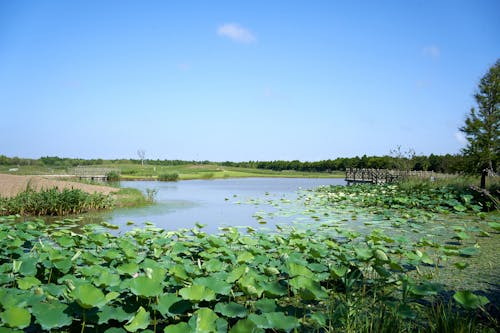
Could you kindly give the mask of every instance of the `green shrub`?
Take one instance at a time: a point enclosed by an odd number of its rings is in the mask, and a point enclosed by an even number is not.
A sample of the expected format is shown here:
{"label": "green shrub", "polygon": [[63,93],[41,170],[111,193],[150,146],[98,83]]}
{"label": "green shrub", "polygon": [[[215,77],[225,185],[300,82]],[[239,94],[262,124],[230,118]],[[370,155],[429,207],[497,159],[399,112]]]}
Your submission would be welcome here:
{"label": "green shrub", "polygon": [[106,174],[107,180],[108,181],[112,182],[114,181],[118,181],[120,180],[120,176],[118,172],[112,171]]}
{"label": "green shrub", "polygon": [[166,174],[162,174],[158,175],[158,180],[161,181],[175,181],[179,180],[179,174],[175,173],[164,173]]}
{"label": "green shrub", "polygon": [[26,191],[20,193],[16,196],[11,198],[0,198],[0,215],[12,215],[17,214],[31,216],[60,216],[72,214],[77,214],[90,211],[111,208],[114,202],[111,196],[98,193],[89,194],[78,189],[65,189],[60,192],[57,188],[47,189],[43,189],[38,192],[28,188]]}

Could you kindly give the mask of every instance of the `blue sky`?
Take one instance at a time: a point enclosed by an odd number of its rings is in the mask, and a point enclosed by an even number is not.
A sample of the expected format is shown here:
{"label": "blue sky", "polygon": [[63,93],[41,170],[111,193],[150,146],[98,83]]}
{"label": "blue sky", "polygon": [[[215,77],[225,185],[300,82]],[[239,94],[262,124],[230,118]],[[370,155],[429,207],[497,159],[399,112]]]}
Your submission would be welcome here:
{"label": "blue sky", "polygon": [[310,161],[360,155],[385,155],[398,145],[423,154],[458,153],[464,142],[457,132],[474,101],[473,96],[480,78],[500,55],[500,1],[246,1],[92,1],[0,0],[0,154],[24,157],[54,156],[92,158],[137,158],[137,149],[145,149],[147,158],[221,161],[272,160],[278,159]]}

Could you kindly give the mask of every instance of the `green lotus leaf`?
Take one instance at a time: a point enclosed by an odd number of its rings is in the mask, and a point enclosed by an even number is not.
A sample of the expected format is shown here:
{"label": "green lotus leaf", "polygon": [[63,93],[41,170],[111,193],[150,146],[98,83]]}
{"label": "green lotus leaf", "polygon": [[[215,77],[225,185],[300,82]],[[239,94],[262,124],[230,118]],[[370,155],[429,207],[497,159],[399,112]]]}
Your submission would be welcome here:
{"label": "green lotus leaf", "polygon": [[256,324],[252,321],[248,319],[240,319],[229,331],[229,333],[250,333],[248,332],[257,333],[263,332],[265,331],[259,328],[258,328]]}
{"label": "green lotus leaf", "polygon": [[500,231],[500,223],[496,222],[489,222],[488,225],[493,229],[497,231]]}
{"label": "green lotus leaf", "polygon": [[150,313],[148,312],[141,306],[136,313],[133,318],[130,319],[124,327],[128,332],[135,332],[138,330],[143,330],[147,328],[149,326],[150,322]]}
{"label": "green lotus leaf", "polygon": [[301,276],[297,276],[289,281],[290,286],[295,289],[299,293],[301,297],[307,300],[321,299],[328,297],[328,294],[320,284],[320,283],[309,278]]}
{"label": "green lotus leaf", "polygon": [[47,303],[38,303],[32,306],[32,314],[35,316],[37,324],[38,322],[44,330],[50,330],[54,328],[58,328],[66,326],[71,325],[72,319],[65,311],[69,308],[66,304],[55,302],[51,302]]}
{"label": "green lotus leaf", "polygon": [[272,297],[277,297],[282,296],[287,294],[287,290],[286,286],[282,284],[278,281],[273,281],[271,282],[264,282],[259,284],[263,289],[265,294]]}
{"label": "green lotus leaf", "polygon": [[249,252],[245,252],[247,251],[240,253],[237,258],[237,262],[241,264],[242,263],[248,263],[254,259],[254,255]]}
{"label": "green lotus leaf", "polygon": [[420,296],[429,296],[436,295],[443,289],[441,284],[427,282],[423,282],[422,284],[416,285],[410,287],[410,291],[415,295]]}
{"label": "green lotus leaf", "polygon": [[275,312],[277,307],[276,302],[274,299],[268,299],[264,298],[257,301],[255,301],[254,306],[257,310],[259,310],[264,313],[273,312]]}
{"label": "green lotus leaf", "polygon": [[174,325],[170,325],[164,328],[164,333],[193,333],[195,332],[189,324],[184,322],[182,322]]}
{"label": "green lotus leaf", "polygon": [[35,276],[37,272],[37,268],[38,258],[32,257],[25,257],[21,259],[22,263],[20,268],[19,269],[19,273],[25,276]]}
{"label": "green lotus leaf", "polygon": [[230,272],[225,282],[232,283],[236,281],[242,277],[248,270],[248,266],[244,265],[234,268],[231,272]]}
{"label": "green lotus leaf", "polygon": [[102,291],[90,284],[85,283],[77,286],[72,290],[71,295],[77,302],[82,308],[88,309],[93,307],[97,307],[99,308],[105,305],[107,301]]}
{"label": "green lotus leaf", "polygon": [[98,277],[93,279],[93,283],[97,286],[104,287],[113,287],[119,285],[121,281],[120,276],[109,271],[110,270],[105,270],[101,272],[101,273]]}
{"label": "green lotus leaf", "polygon": [[211,276],[209,277],[205,277],[197,278],[193,280],[193,284],[202,285],[214,291],[218,294],[229,296],[231,292],[232,285],[226,282],[222,279],[216,278],[215,276]]}
{"label": "green lotus leaf", "polygon": [[228,303],[217,303],[215,306],[214,310],[219,313],[226,317],[231,318],[242,318],[246,317],[247,313],[247,309],[242,305],[234,302],[230,302]]}
{"label": "green lotus leaf", "polygon": [[195,333],[210,333],[217,332],[217,319],[219,318],[215,312],[208,308],[201,308],[195,312],[189,321],[189,325],[193,328]]}
{"label": "green lotus leaf", "polygon": [[141,276],[134,279],[130,282],[130,288],[133,293],[138,296],[151,297],[158,296],[163,293],[163,288],[162,283],[158,281],[145,276]]}
{"label": "green lotus leaf", "polygon": [[116,327],[113,327],[109,328],[105,331],[103,332],[106,333],[126,333],[126,330],[122,329],[124,328]]}
{"label": "green lotus leaf", "polygon": [[32,276],[26,276],[28,277],[21,278],[17,280],[17,282],[19,289],[24,290],[30,289],[31,288],[35,286],[39,286],[41,283],[41,281],[36,278]]}
{"label": "green lotus leaf", "polygon": [[119,274],[127,274],[131,276],[138,272],[139,271],[139,267],[136,263],[132,262],[130,262],[117,266],[116,268]]}
{"label": "green lotus leaf", "polygon": [[470,291],[460,291],[455,293],[453,297],[455,301],[465,308],[471,310],[476,309],[490,302],[489,301],[486,297],[476,295]]}
{"label": "green lotus leaf", "polygon": [[8,326],[12,328],[17,328],[22,329],[30,325],[31,319],[31,315],[29,311],[23,308],[16,307],[12,307],[5,310],[4,312],[0,313],[0,317],[4,323]]}
{"label": "green lotus leaf", "polygon": [[356,254],[357,259],[363,261],[367,261],[372,258],[373,254],[372,250],[368,248],[364,247],[357,247],[354,249]]}
{"label": "green lotus leaf", "polygon": [[266,318],[268,322],[269,326],[268,328],[273,329],[284,330],[285,332],[289,332],[295,328],[300,326],[298,319],[292,316],[287,316],[281,312],[272,312],[263,314]]}
{"label": "green lotus leaf", "polygon": [[477,248],[473,247],[468,247],[470,248],[465,248],[458,250],[459,254],[462,256],[469,257],[477,254],[481,251]]}
{"label": "green lotus leaf", "polygon": [[169,311],[172,305],[181,301],[183,300],[175,294],[171,293],[169,294],[165,294],[158,296],[158,302],[155,308],[157,310],[165,317],[166,316],[172,316],[175,314]]}
{"label": "green lotus leaf", "polygon": [[67,258],[62,260],[53,261],[54,266],[63,273],[68,273],[71,268],[73,264],[71,260]]}
{"label": "green lotus leaf", "polygon": [[98,318],[98,324],[101,324],[109,322],[109,320],[115,320],[119,322],[129,321],[135,315],[132,313],[128,313],[121,307],[116,307],[105,305],[100,310],[97,314]]}
{"label": "green lotus leaf", "polygon": [[169,274],[182,281],[189,279],[189,277],[184,266],[179,264],[177,264],[169,268]]}
{"label": "green lotus leaf", "polygon": [[212,289],[208,288],[203,285],[191,285],[193,286],[183,288],[179,290],[179,294],[183,299],[193,301],[210,301],[215,299],[215,293]]}
{"label": "green lotus leaf", "polygon": [[291,277],[298,276],[302,276],[311,278],[314,277],[314,273],[306,267],[302,265],[301,265],[291,262],[288,266],[288,272]]}

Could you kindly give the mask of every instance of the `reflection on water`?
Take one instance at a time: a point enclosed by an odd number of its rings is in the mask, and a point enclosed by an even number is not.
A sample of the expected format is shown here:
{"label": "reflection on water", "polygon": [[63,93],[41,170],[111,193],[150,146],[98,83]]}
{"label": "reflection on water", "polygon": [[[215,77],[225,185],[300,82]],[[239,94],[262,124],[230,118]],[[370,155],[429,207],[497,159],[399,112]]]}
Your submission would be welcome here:
{"label": "reflection on water", "polygon": [[[191,228],[197,223],[206,224],[204,230],[211,233],[216,232],[223,226],[250,226],[256,228],[264,228],[275,229],[276,224],[289,223],[291,218],[271,214],[277,209],[270,202],[277,200],[295,200],[298,189],[312,189],[322,185],[345,185],[344,179],[275,178],[244,178],[240,179],[196,180],[172,182],[140,181],[129,181],[120,183],[122,187],[131,187],[139,189],[144,192],[148,189],[154,189],[158,191],[156,198],[157,203],[146,207],[117,209],[111,212],[86,217],[86,222],[98,223],[103,220],[119,226],[121,232],[131,229],[135,226],[141,227],[149,222],[158,227],[170,230],[176,230],[182,228]],[[263,213],[267,214],[266,219],[262,218]]]}

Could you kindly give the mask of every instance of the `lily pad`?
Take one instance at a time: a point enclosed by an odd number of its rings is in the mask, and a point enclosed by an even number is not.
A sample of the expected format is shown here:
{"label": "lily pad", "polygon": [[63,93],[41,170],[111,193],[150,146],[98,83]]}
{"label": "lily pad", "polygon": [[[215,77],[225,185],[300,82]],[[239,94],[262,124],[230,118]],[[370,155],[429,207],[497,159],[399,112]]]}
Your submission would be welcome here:
{"label": "lily pad", "polygon": [[476,309],[490,302],[489,301],[486,297],[476,295],[470,291],[460,291],[455,293],[453,297],[456,302],[458,303],[466,309],[470,309],[471,310]]}

